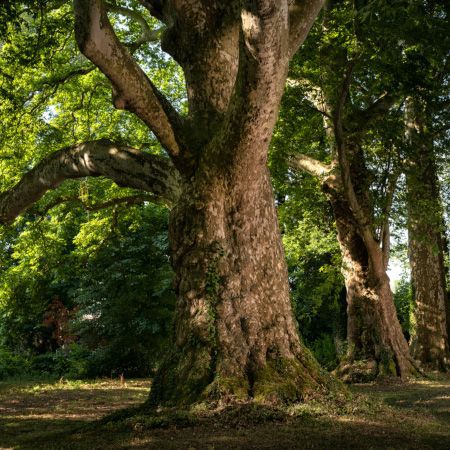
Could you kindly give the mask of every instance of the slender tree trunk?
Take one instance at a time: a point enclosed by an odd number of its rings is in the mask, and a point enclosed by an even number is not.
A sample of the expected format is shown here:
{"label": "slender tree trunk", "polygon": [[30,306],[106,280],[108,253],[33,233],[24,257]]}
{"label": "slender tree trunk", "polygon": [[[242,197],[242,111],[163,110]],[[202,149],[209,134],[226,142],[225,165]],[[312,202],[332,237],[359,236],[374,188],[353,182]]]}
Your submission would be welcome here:
{"label": "slender tree trunk", "polygon": [[414,325],[411,338],[411,351],[414,357],[427,367],[444,371],[448,365],[449,351],[446,310],[446,288],[442,233],[442,216],[436,167],[434,156],[432,138],[424,127],[423,108],[412,99],[408,99],[407,108],[407,137],[409,141],[410,161],[407,172],[407,183],[409,254],[415,305],[414,314]]}

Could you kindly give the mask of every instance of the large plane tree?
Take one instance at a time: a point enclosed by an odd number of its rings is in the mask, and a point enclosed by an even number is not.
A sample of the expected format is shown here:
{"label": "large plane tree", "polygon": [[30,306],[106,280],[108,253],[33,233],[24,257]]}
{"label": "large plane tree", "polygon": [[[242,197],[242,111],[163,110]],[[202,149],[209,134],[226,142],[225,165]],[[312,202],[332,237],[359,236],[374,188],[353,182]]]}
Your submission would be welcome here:
{"label": "large plane tree", "polygon": [[[153,0],[110,5],[100,0],[74,0],[76,42],[80,50],[109,80],[112,86],[114,107],[134,113],[158,139],[164,151],[164,155],[153,155],[110,140],[82,142],[50,154],[25,175],[17,185],[0,195],[0,222],[8,224],[45,194],[68,179],[104,176],[123,186],[143,190],[171,204],[169,233],[177,299],[173,344],[155,379],[150,400],[156,404],[188,404],[203,398],[228,399],[253,398],[264,401],[297,400],[330,386],[332,382],[321,370],[300,341],[290,302],[288,279],[268,170],[266,164],[269,143],[276,119],[290,60],[305,38],[322,5],[322,0],[232,0],[225,2],[217,0]],[[163,23],[161,48],[181,66],[186,80],[188,112],[182,116],[149,78],[133,56],[134,48],[155,37],[144,21],[139,8],[143,8]],[[122,13],[137,21],[143,31],[139,42],[125,44],[118,39],[121,29],[114,30],[107,10]]]}

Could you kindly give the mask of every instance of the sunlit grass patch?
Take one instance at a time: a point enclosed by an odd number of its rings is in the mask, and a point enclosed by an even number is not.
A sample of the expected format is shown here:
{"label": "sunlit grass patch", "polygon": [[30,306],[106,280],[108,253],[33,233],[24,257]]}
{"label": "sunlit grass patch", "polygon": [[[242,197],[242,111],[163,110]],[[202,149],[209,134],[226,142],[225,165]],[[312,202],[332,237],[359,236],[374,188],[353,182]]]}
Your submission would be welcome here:
{"label": "sunlit grass patch", "polygon": [[428,449],[433,450],[450,448],[450,433],[447,426],[450,416],[449,379],[431,380],[406,384],[363,385],[352,387],[352,395],[345,398],[314,399],[307,402],[288,406],[276,406],[247,403],[210,408],[203,406],[184,411],[175,409],[149,410],[144,403],[148,396],[151,380],[126,380],[124,385],[118,380],[105,379],[76,381],[63,379],[51,381],[0,383],[0,448],[41,449],[79,449],[152,448],[156,449],[211,448],[217,449],[256,448],[319,448]]}

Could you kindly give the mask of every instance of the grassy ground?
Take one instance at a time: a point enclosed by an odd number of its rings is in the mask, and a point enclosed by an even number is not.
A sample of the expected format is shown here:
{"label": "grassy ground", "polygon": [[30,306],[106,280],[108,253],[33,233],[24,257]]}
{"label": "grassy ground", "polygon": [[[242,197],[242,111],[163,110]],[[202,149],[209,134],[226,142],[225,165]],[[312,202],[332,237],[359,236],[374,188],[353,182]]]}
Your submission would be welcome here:
{"label": "grassy ground", "polygon": [[194,415],[175,414],[171,416],[146,417],[138,414],[119,422],[99,423],[99,419],[118,409],[139,405],[147,398],[150,380],[127,380],[125,387],[116,380],[101,380],[89,382],[61,382],[44,383],[18,382],[0,383],[0,449],[186,449],[190,450],[249,449],[396,449],[450,449],[450,376],[433,381],[423,381],[405,384],[359,385],[352,388],[355,397],[349,402],[339,404],[313,402],[281,411],[276,409],[251,406],[223,410],[214,414],[199,411]]}

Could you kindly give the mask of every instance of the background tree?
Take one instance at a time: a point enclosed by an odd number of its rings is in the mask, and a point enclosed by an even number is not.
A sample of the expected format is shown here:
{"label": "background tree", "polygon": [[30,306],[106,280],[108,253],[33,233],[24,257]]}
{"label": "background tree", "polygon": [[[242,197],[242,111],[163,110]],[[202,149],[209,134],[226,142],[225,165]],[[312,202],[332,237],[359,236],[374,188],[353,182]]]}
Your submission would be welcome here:
{"label": "background tree", "polygon": [[439,144],[440,136],[448,130],[448,114],[445,107],[448,102],[448,83],[446,72],[448,64],[448,24],[444,21],[448,16],[448,7],[440,2],[417,2],[409,6],[409,15],[425,18],[424,24],[418,29],[417,25],[408,23],[403,37],[404,59],[409,68],[408,72],[407,87],[410,92],[405,105],[406,141],[406,166],[409,254],[415,305],[414,314],[414,329],[412,334],[411,347],[413,356],[423,364],[436,369],[445,369],[448,363],[449,353],[446,304],[448,300],[446,290],[446,273],[444,261],[444,223],[438,176],[439,159],[445,160],[445,154]]}
{"label": "background tree", "polygon": [[427,127],[424,123],[422,107],[408,98],[407,117],[407,137],[410,147],[408,152],[410,156],[407,173],[408,196],[408,226],[409,254],[415,306],[414,311],[414,328],[411,342],[412,352],[415,358],[424,364],[440,370],[446,369],[449,349],[448,345],[446,308],[447,296],[446,289],[442,227],[443,223],[442,210],[433,143]]}
{"label": "background tree", "polygon": [[385,65],[393,61],[393,54],[384,54],[382,48],[372,45],[376,35],[381,40],[386,31],[369,26],[364,17],[372,11],[373,4],[359,10],[350,2],[343,3],[328,2],[323,21],[316,29],[321,43],[320,52],[309,52],[308,64],[299,64],[293,67],[290,77],[291,94],[306,98],[311,108],[321,115],[324,131],[319,133],[313,155],[325,159],[325,163],[306,155],[292,157],[292,166],[308,172],[317,177],[332,206],[342,253],[344,278],[346,282],[348,322],[347,329],[348,351],[346,361],[340,368],[341,374],[349,380],[388,374],[406,377],[416,372],[415,364],[409,354],[408,347],[397,318],[388,276],[386,272],[389,258],[389,226],[388,217],[399,169],[395,166],[397,141],[401,141],[401,128],[395,118],[386,124],[387,114],[398,98],[399,93],[392,90],[392,74]]}

